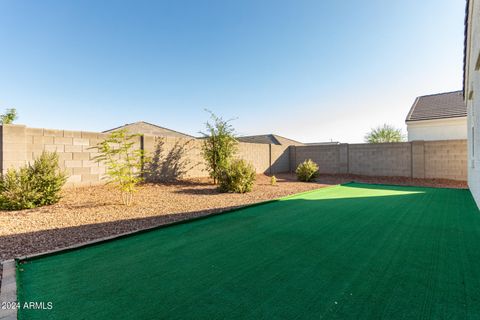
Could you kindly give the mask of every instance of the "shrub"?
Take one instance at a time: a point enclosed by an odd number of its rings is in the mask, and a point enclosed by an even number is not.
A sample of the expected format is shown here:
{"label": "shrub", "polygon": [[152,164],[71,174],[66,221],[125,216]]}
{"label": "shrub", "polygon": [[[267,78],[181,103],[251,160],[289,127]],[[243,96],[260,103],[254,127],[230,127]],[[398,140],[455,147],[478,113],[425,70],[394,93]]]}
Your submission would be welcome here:
{"label": "shrub", "polygon": [[225,192],[245,193],[252,191],[253,187],[256,177],[256,173],[253,165],[244,160],[232,160],[221,172],[219,179],[219,187],[220,191]]}
{"label": "shrub", "polygon": [[61,199],[60,192],[62,187],[66,181],[66,176],[64,172],[60,171],[58,164],[58,155],[54,153],[43,152],[39,158],[35,159],[33,164],[17,169],[9,169],[6,174],[1,177],[0,182],[0,208],[6,210],[18,210],[32,208],[56,203]]}
{"label": "shrub", "polygon": [[226,121],[210,112],[212,123],[208,122],[206,124],[206,133],[200,132],[203,136],[202,155],[206,163],[207,169],[211,177],[216,185],[223,170],[227,167],[235,154],[237,150],[237,146],[238,142],[235,138],[235,131],[230,122],[231,120]]}
{"label": "shrub", "polygon": [[317,176],[318,178],[318,171],[319,169],[317,164],[310,159],[306,160],[297,167],[296,172],[298,180],[302,181],[307,182],[313,181]]}
{"label": "shrub", "polygon": [[97,162],[103,162],[106,166],[106,173],[109,178],[109,182],[114,184],[121,192],[122,203],[128,206],[132,204],[134,191],[136,193],[136,186],[143,180],[144,168],[144,163],[150,161],[145,158],[143,150],[136,148],[135,138],[139,136],[138,134],[131,134],[125,129],[112,132],[108,137],[101,142],[94,148],[98,151],[99,155],[94,158]]}
{"label": "shrub", "polygon": [[275,176],[276,175],[273,175],[270,180],[270,183],[272,186],[276,186],[277,184],[277,180]]}

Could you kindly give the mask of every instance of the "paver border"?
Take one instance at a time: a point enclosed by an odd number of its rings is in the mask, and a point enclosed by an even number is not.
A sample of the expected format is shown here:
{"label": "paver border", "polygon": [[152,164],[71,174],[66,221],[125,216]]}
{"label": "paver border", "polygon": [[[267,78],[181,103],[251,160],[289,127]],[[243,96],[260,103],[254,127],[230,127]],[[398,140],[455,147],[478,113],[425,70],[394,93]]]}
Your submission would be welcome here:
{"label": "paver border", "polygon": [[[0,307],[0,320],[17,320],[17,310],[16,306],[17,298],[16,273],[16,261],[12,259],[11,260],[7,260],[2,263],[3,268],[0,292],[0,303],[3,303]],[[7,310],[6,307],[10,307]]]}

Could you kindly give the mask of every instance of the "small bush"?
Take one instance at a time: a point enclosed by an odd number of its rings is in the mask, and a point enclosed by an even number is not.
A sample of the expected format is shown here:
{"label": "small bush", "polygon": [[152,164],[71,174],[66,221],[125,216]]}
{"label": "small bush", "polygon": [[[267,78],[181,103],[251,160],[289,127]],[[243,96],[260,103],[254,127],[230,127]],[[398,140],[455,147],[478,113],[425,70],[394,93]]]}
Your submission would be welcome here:
{"label": "small bush", "polygon": [[225,192],[245,193],[252,191],[253,187],[256,177],[256,173],[253,165],[249,163],[244,160],[234,160],[222,170],[219,179],[219,187],[220,191]]}
{"label": "small bush", "polygon": [[310,159],[309,159],[307,160],[306,160],[297,167],[296,172],[298,180],[306,182],[310,182],[314,180],[318,175],[318,171],[319,169],[317,164]]}
{"label": "small bush", "polygon": [[125,129],[112,132],[109,136],[94,147],[93,148],[100,154],[93,159],[100,163],[104,163],[106,167],[106,173],[111,184],[112,182],[120,192],[123,204],[127,206],[131,205],[133,201],[133,196],[137,189],[136,188],[139,183],[143,181],[143,177],[146,172],[144,166],[145,163],[149,163],[150,161],[143,150],[137,148],[136,144],[137,138],[141,135],[135,134],[131,134]]}
{"label": "small bush", "polygon": [[54,204],[60,200],[60,191],[66,180],[66,175],[60,171],[58,164],[58,155],[54,153],[43,152],[41,156],[35,160],[33,164],[17,169],[9,169],[6,174],[1,177],[0,182],[0,209],[9,210],[17,210],[33,208],[46,205]]}
{"label": "small bush", "polygon": [[270,180],[270,184],[273,186],[276,186],[277,184],[277,178],[273,175]]}

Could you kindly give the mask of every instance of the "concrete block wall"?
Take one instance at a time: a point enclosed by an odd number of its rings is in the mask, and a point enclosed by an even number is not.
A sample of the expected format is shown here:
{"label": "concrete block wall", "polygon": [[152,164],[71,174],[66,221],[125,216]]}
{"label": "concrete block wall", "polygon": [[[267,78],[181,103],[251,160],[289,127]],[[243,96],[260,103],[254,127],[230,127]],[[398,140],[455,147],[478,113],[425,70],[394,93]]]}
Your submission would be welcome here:
{"label": "concrete block wall", "polygon": [[[354,174],[376,176],[401,176],[419,178],[441,178],[459,180],[467,180],[467,140],[450,140],[448,141],[418,141],[403,143],[377,144],[348,144],[313,146],[287,146],[250,143],[239,143],[237,157],[242,158],[252,163],[258,173],[272,174],[293,171],[304,160],[311,159],[318,164],[321,173],[334,174]],[[98,155],[93,147],[106,138],[109,134],[83,131],[55,130],[39,128],[31,128],[21,125],[5,125],[0,127],[0,140],[1,146],[0,161],[2,173],[9,168],[16,168],[32,161],[44,151],[54,151],[58,153],[61,167],[69,174],[67,186],[77,186],[101,184],[105,182],[105,166],[93,160]],[[158,137],[145,135],[137,138],[136,147],[144,149],[147,155],[154,159],[157,154],[157,165],[154,169],[156,179],[165,180],[182,178],[203,177],[208,175],[201,153],[202,140],[176,137]]]}
{"label": "concrete block wall", "polygon": [[42,151],[57,152],[59,159],[59,165],[68,174],[67,186],[90,185],[101,184],[105,182],[105,166],[94,159],[98,154],[94,147],[107,136],[106,134],[91,132],[79,131],[57,130],[37,128],[28,128],[24,127],[25,143],[25,162],[30,162],[41,155]]}
{"label": "concrete block wall", "polygon": [[411,176],[411,145],[408,143],[386,143],[384,144],[353,144],[349,145],[349,173],[354,174],[372,176]]}
{"label": "concrete block wall", "polygon": [[[181,175],[175,178],[181,178],[204,177],[208,175],[201,151],[203,142],[199,139],[191,139],[171,137],[162,137],[144,136],[144,149],[146,153],[152,157],[157,153],[161,159],[161,176],[167,177],[175,177],[175,172]],[[239,143],[236,157],[243,159],[249,162],[254,166],[257,173],[270,173],[289,172],[290,168],[289,154],[289,150],[287,146],[280,146],[264,144],[250,143]]]}
{"label": "concrete block wall", "polygon": [[440,178],[458,180],[467,180],[467,140],[445,140],[443,141],[425,141],[424,149],[425,165],[425,178]]}
{"label": "concrete block wall", "polygon": [[295,160],[295,168],[302,162],[307,159],[311,159],[313,161],[318,164],[320,173],[335,174],[339,173],[340,151],[337,145],[328,145],[324,146],[295,146],[296,153]]}
{"label": "concrete block wall", "polygon": [[417,141],[402,143],[364,144],[342,144],[336,145],[291,147],[290,154],[291,163],[296,165],[291,167],[292,172],[299,164],[307,159],[311,159],[319,165],[321,173],[335,174],[344,173],[372,176],[397,176],[402,177],[425,178],[448,179],[466,181],[467,177],[467,145],[466,140],[444,140],[440,141]]}
{"label": "concrete block wall", "polygon": [[[68,175],[67,186],[80,186],[101,184],[105,183],[105,166],[93,160],[98,154],[94,147],[109,135],[105,133],[79,131],[57,130],[38,128],[29,128],[23,125],[5,125],[0,127],[1,156],[2,173],[11,168],[17,168],[35,160],[43,151],[58,152],[60,167],[65,170]],[[149,157],[154,158],[157,151],[158,161],[155,173],[157,179],[166,180],[174,178],[187,178],[208,176],[201,152],[202,140],[176,137],[158,137],[146,135],[136,138],[136,148],[143,148]],[[252,163],[258,173],[271,173],[286,172],[290,171],[289,148],[284,146],[271,146],[267,144],[245,143],[239,143],[237,157],[242,158]]]}
{"label": "concrete block wall", "polygon": [[272,174],[290,172],[290,150],[288,146],[280,145],[270,145],[271,149],[270,148],[271,157],[270,161],[271,165],[268,173]]}

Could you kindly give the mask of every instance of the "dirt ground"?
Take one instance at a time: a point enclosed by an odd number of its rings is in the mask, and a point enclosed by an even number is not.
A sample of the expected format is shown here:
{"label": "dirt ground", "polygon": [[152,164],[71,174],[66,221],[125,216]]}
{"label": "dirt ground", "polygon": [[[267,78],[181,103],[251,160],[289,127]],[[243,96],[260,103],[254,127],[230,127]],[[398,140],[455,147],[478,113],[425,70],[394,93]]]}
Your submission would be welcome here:
{"label": "dirt ground", "polygon": [[270,186],[270,176],[259,175],[253,192],[245,194],[223,194],[218,192],[208,179],[200,179],[168,184],[147,184],[141,186],[135,196],[133,205],[129,207],[121,205],[119,193],[111,186],[82,187],[63,190],[63,199],[58,204],[36,209],[17,211],[0,211],[0,261],[16,257],[58,249],[105,237],[152,227],[163,224],[209,214],[245,205],[331,185],[353,181],[361,182],[440,187],[463,188],[467,187],[465,182],[442,180],[431,180],[399,178],[322,175],[316,183],[304,183],[296,181],[295,176],[288,174],[278,174],[276,186]]}

